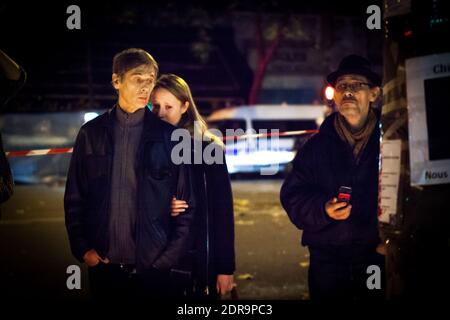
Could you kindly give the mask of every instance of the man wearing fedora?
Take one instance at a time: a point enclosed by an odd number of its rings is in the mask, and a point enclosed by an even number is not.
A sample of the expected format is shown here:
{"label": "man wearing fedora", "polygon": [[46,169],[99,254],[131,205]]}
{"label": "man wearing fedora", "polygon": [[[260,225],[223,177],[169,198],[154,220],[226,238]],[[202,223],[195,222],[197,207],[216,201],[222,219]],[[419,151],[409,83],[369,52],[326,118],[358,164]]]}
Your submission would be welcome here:
{"label": "man wearing fedora", "polygon": [[[334,100],[337,110],[326,118],[317,134],[306,143],[293,161],[293,170],[287,177],[282,187],[280,196],[281,202],[293,224],[303,231],[302,244],[308,247],[310,254],[310,263],[308,279],[311,299],[321,301],[382,299],[384,295],[384,256],[377,253],[376,249],[379,242],[377,211],[378,205],[378,183],[380,130],[379,125],[380,114],[372,105],[380,95],[381,77],[371,70],[370,62],[361,56],[349,55],[342,60],[338,69],[327,76],[327,82],[335,88]],[[373,273],[380,275],[379,279],[369,279]]]}

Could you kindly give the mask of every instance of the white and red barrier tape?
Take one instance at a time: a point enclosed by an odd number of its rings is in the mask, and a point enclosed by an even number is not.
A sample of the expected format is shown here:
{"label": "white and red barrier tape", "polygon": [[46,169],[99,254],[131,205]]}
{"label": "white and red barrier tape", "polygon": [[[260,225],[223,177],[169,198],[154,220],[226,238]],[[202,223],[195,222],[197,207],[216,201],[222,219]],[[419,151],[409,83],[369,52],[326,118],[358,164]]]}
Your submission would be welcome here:
{"label": "white and red barrier tape", "polygon": [[262,133],[256,134],[258,133],[252,134],[246,134],[238,136],[226,136],[222,139],[225,140],[232,140],[236,139],[237,140],[249,138],[260,138],[265,137],[280,136],[278,137],[287,136],[293,136],[297,135],[310,134],[316,133],[319,131],[317,130],[300,130],[298,131],[292,131],[273,133]]}
{"label": "white and red barrier tape", "polygon": [[46,155],[57,154],[61,154],[72,153],[73,149],[74,148],[53,148],[49,149],[39,149],[33,150],[17,151],[13,151],[5,152],[7,157],[11,158],[11,157],[32,156]]}
{"label": "white and red barrier tape", "polygon": [[[49,149],[38,149],[34,150],[14,151],[10,151],[4,152],[8,158],[17,157],[39,156],[42,155],[65,154],[73,152],[73,148],[53,148]],[[248,134],[237,136],[225,136],[222,140],[235,140],[233,139],[239,140],[249,138],[255,138],[270,137],[279,136],[279,137],[300,135],[317,133],[319,130],[301,130],[299,131],[293,131],[273,133],[256,134]]]}

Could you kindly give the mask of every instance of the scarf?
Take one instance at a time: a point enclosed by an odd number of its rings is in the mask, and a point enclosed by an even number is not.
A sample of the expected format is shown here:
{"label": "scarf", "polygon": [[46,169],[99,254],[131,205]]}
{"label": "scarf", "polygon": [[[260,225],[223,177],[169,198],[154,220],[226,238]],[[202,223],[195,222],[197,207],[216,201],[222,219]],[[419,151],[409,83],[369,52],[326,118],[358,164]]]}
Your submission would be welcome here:
{"label": "scarf", "polygon": [[377,118],[374,110],[370,108],[365,124],[360,130],[356,132],[352,132],[349,125],[346,120],[344,116],[337,112],[336,116],[334,120],[334,126],[340,138],[345,142],[351,146],[356,163],[359,163],[361,156],[368,141],[374,129],[377,124]]}

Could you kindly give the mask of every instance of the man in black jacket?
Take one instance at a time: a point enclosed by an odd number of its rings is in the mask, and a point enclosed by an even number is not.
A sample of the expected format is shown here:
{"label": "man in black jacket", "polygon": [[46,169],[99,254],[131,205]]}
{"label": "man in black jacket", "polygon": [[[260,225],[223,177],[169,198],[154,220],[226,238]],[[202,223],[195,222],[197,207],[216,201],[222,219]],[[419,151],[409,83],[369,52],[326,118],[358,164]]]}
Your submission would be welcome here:
{"label": "man in black jacket", "polygon": [[[293,224],[303,231],[302,244],[309,247],[310,255],[309,282],[310,298],[314,300],[355,300],[377,298],[382,298],[384,294],[384,258],[375,251],[379,243],[377,211],[378,205],[379,145],[380,140],[379,119],[379,112],[370,106],[380,95],[381,77],[371,70],[369,61],[360,56],[350,55],[342,60],[337,71],[328,75],[327,80],[335,89],[334,101],[338,110],[326,118],[318,133],[309,140],[298,153],[293,162],[293,169],[284,182],[280,193],[281,202]],[[375,271],[371,268],[367,271],[370,265],[375,266]],[[376,278],[369,278],[374,271]]]}
{"label": "man in black jacket", "polygon": [[[146,106],[158,73],[158,65],[151,55],[142,49],[127,49],[117,54],[113,61],[112,83],[118,94],[118,103],[109,111],[82,126],[76,140],[69,170],[64,199],[66,225],[73,254],[79,261],[88,264],[91,293],[98,299],[141,297],[163,298],[175,293],[170,291],[170,270],[185,252],[195,205],[190,169],[183,165],[175,165],[171,160],[172,147],[171,136],[174,127],[160,120]],[[171,218],[170,213],[171,198],[175,195],[188,202],[190,208],[185,214]]]}

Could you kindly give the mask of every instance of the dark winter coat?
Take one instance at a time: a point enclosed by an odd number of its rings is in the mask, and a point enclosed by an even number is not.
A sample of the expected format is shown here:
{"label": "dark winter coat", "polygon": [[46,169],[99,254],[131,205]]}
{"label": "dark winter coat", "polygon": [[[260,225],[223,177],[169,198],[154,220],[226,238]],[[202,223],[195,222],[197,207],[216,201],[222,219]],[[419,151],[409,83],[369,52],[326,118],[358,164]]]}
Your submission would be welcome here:
{"label": "dark winter coat", "polygon": [[[230,275],[234,273],[235,267],[234,226],[233,199],[231,185],[223,150],[221,146],[216,145],[215,150],[222,153],[223,163],[206,164],[203,160],[201,164],[194,164],[194,181],[196,193],[196,208],[193,231],[191,241],[191,254],[184,259],[182,269],[191,263],[192,275],[195,285],[195,289],[204,293],[207,284],[209,292],[213,294],[216,290],[216,279],[218,274]],[[202,145],[202,153],[208,145],[205,141]],[[200,151],[193,147],[193,154]]]}
{"label": "dark winter coat", "polygon": [[[377,124],[364,150],[359,163],[357,164],[353,155],[351,147],[340,139],[334,127],[335,112],[327,118],[321,126],[319,132],[308,141],[298,153],[293,161],[293,170],[287,177],[282,187],[280,196],[281,202],[290,219],[298,228],[303,230],[302,245],[314,247],[349,245],[375,246],[379,241],[377,212],[378,196],[379,158],[380,129]],[[333,197],[337,197],[339,186],[350,186],[352,190],[350,202],[352,206],[351,213],[348,219],[340,221],[330,218],[325,211],[325,203]],[[378,122],[380,116],[377,112]]]}
{"label": "dark winter coat", "polygon": [[[146,109],[142,137],[137,155],[137,167],[138,185],[137,189],[138,207],[136,222],[136,266],[139,272],[147,269],[156,268],[160,270],[168,270],[175,265],[187,249],[187,242],[195,208],[195,201],[193,189],[191,167],[184,165],[174,165],[171,159],[171,151],[174,145],[170,138],[174,127],[158,119],[150,110]],[[115,110],[114,108],[82,126],[76,140],[69,170],[64,200],[66,226],[72,251],[75,257],[82,263],[85,252],[93,248],[104,258],[108,249],[108,220],[110,200],[113,147],[113,125]],[[173,195],[188,202],[190,208],[184,214],[174,218],[170,216],[170,208]]]}

